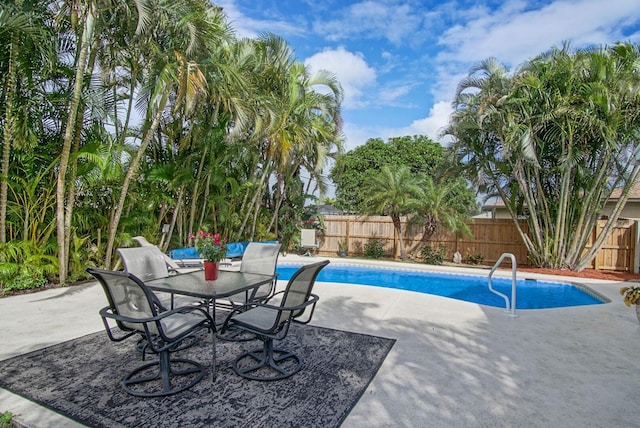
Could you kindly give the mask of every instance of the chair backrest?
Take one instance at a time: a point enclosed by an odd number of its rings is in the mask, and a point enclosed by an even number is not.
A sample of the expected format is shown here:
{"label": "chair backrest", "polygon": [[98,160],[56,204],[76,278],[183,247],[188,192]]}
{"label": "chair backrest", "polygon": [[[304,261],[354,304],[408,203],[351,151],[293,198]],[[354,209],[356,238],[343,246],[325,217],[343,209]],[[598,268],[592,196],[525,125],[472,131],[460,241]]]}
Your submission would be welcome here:
{"label": "chair backrest", "polygon": [[[331,262],[328,259],[323,261],[303,266],[294,273],[287,284],[281,303],[281,307],[292,307],[301,305],[307,301],[310,296],[317,277],[321,270]],[[299,317],[304,313],[305,309],[301,309],[292,314],[293,319]],[[283,315],[288,317],[288,314],[281,314],[281,321]]]}
{"label": "chair backrest", "polygon": [[155,246],[155,245],[149,242],[145,237],[141,236],[134,236],[136,237],[131,238],[141,246]]}
{"label": "chair backrest", "polygon": [[250,242],[247,246],[242,257],[240,271],[246,273],[250,273],[274,275],[281,246],[281,243],[268,243]]}
{"label": "chair backrest", "polygon": [[[280,243],[267,243],[249,242],[242,257],[240,271],[246,273],[254,273],[258,274],[275,275],[277,262],[281,245]],[[274,276],[274,280],[258,288],[253,295],[253,299],[258,300],[268,297],[274,291],[276,280]]]}
{"label": "chair backrest", "polygon": [[155,245],[149,242],[145,237],[141,236],[138,236],[131,238],[136,242],[142,247],[153,247],[157,249],[157,250],[161,252],[167,266],[173,270],[178,271],[182,268],[177,262],[170,257],[164,253]]}
{"label": "chair backrest", "polygon": [[317,245],[316,236],[316,230],[314,229],[301,229],[301,239],[300,244],[302,247],[311,246],[315,246]]}
{"label": "chair backrest", "polygon": [[[134,319],[143,319],[156,316],[157,312],[154,302],[154,297],[152,292],[135,276],[130,273],[91,268],[87,268],[87,272],[94,276],[101,284],[113,313]],[[116,320],[118,327],[125,331],[135,330],[145,332],[143,324],[135,323],[129,323]],[[151,334],[158,334],[156,322],[147,324]]]}
{"label": "chair backrest", "polygon": [[138,278],[144,281],[160,278],[164,278],[169,276],[167,265],[163,253],[155,246],[145,246],[141,247],[123,248],[116,249],[121,258],[126,272],[133,274]]}

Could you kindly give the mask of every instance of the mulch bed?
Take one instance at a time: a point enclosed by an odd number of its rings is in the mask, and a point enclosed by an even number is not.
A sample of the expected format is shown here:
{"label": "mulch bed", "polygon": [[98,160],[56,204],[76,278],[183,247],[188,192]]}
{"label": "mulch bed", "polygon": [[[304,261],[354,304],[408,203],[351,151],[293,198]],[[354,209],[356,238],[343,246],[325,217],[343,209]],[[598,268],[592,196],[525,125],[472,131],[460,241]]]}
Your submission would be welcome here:
{"label": "mulch bed", "polygon": [[586,269],[580,272],[575,272],[567,270],[561,270],[527,267],[518,267],[519,271],[529,272],[533,273],[553,275],[573,277],[604,280],[619,281],[640,282],[640,274],[626,272],[588,269]]}

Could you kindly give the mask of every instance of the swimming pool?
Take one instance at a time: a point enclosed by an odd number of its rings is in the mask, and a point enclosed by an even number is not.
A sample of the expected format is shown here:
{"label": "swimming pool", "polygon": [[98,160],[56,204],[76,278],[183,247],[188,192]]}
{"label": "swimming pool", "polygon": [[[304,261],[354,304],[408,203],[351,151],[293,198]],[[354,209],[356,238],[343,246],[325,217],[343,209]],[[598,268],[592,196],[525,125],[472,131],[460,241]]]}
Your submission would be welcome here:
{"label": "swimming pool", "polygon": [[[454,274],[435,272],[340,265],[329,265],[320,272],[318,281],[367,285],[406,290],[435,295],[491,306],[504,308],[505,304],[504,299],[488,291],[487,276]],[[539,309],[600,304],[607,302],[588,288],[566,283],[525,279],[517,279],[516,309]],[[492,281],[493,288],[511,297],[511,278],[504,278],[493,276]],[[277,270],[280,280],[288,280],[299,267],[295,265],[278,265]]]}

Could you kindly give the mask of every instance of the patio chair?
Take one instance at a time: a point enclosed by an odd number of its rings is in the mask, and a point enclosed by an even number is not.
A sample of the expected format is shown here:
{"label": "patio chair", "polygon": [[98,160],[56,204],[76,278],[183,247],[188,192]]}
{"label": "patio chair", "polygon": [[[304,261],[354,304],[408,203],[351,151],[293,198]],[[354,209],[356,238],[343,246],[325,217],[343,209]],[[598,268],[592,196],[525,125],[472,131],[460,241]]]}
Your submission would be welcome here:
{"label": "patio chair", "polygon": [[137,236],[132,238],[136,242],[142,247],[155,248],[162,256],[166,264],[169,271],[179,273],[185,273],[193,271],[198,270],[202,264],[202,262],[192,263],[188,266],[184,263],[181,265],[177,261],[173,259],[163,252],[155,245],[146,240],[143,236]]}
{"label": "patio chair", "polygon": [[[199,307],[190,306],[162,312],[155,305],[153,294],[140,279],[130,273],[87,268],[87,272],[94,276],[102,286],[109,304],[99,311],[110,341],[119,342],[135,335],[143,336],[151,350],[159,356],[158,360],[144,364],[128,373],[122,381],[123,389],[131,395],[145,397],[156,397],[174,394],[192,387],[204,377],[205,370],[203,365],[195,361],[182,358],[171,358],[171,351],[186,339],[191,338],[204,329],[209,329],[215,334],[214,322],[207,311]],[[212,336],[212,372],[215,380],[215,340]],[[123,334],[117,337],[109,320],[113,321]],[[191,312],[198,312],[200,316],[192,316]]]}
{"label": "patio chair", "polygon": [[[232,311],[224,322],[222,329],[222,335],[228,330],[238,330],[252,333],[264,343],[262,349],[246,352],[237,357],[233,363],[233,370],[240,376],[247,379],[267,381],[278,380],[290,377],[301,369],[303,365],[302,359],[294,353],[284,350],[274,348],[273,340],[283,340],[287,335],[292,322],[306,324],[310,322],[318,299],[317,295],[312,294],[312,289],[319,272],[330,262],[326,260],[304,266],[297,270],[290,279],[284,291],[274,294],[272,298],[263,303],[248,303],[245,307]],[[301,318],[309,306],[310,311],[303,322]],[[280,304],[275,303],[279,299]]]}
{"label": "patio chair", "polygon": [[[122,260],[125,271],[134,275],[144,282],[150,280],[168,277],[171,273],[160,249],[153,245],[148,246],[125,248],[120,248],[116,250]],[[158,293],[158,302],[164,308],[172,308],[176,305],[181,306],[200,303],[199,299],[183,296],[174,297],[172,294],[168,298],[165,293]],[[183,272],[174,272],[178,274]]]}
{"label": "patio chair", "polygon": [[[263,301],[269,298],[275,290],[276,279],[276,267],[281,245],[280,243],[268,243],[250,242],[247,246],[242,257],[240,268],[240,272],[261,274],[274,275],[274,281],[257,288],[253,293],[248,296],[250,301]],[[243,304],[247,303],[245,292],[230,297],[230,301],[234,304]]]}
{"label": "patio chair", "polygon": [[307,256],[311,256],[311,249],[318,249],[319,245],[316,238],[316,229],[301,229],[301,233],[300,248],[308,250],[302,255]]}

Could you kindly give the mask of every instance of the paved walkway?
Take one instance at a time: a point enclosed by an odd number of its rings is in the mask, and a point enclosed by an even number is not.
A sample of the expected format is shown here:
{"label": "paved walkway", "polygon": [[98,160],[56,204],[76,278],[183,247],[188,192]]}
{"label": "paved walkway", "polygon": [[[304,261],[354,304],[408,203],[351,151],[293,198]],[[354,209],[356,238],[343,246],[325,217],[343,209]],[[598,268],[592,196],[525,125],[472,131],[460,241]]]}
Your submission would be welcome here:
{"label": "paved walkway", "polygon": [[[344,423],[346,427],[640,427],[640,407],[637,400],[640,393],[640,325],[633,310],[624,306],[618,292],[621,283],[585,280],[590,287],[611,299],[608,304],[557,309],[519,311],[519,317],[513,320],[500,309],[429,295],[390,289],[331,283],[318,283],[315,290],[321,299],[312,322],[317,325],[395,338],[397,342],[370,386]],[[83,285],[0,299],[0,360],[101,330],[102,324],[97,312],[105,303],[103,292],[95,282]],[[77,427],[72,421],[0,389],[0,411],[12,411],[16,420],[30,427]],[[280,258],[281,262],[294,261],[290,255]],[[519,277],[537,277],[519,273]]]}

